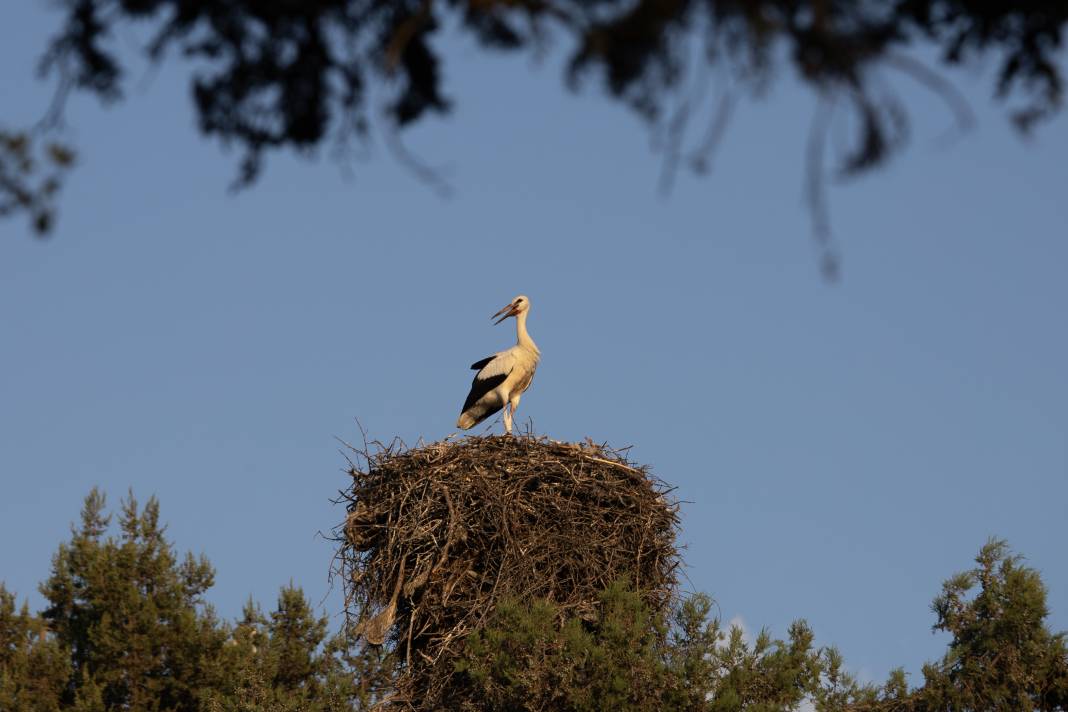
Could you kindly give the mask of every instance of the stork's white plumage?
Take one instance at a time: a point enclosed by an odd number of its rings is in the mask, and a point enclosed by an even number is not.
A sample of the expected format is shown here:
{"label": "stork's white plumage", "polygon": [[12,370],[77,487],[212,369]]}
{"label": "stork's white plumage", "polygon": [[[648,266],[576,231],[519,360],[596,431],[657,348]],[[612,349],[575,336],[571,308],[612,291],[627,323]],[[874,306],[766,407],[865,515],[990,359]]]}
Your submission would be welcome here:
{"label": "stork's white plumage", "polygon": [[520,295],[493,316],[498,324],[510,317],[516,317],[517,342],[515,346],[472,364],[471,368],[478,371],[457,422],[457,427],[468,430],[503,408],[505,432],[511,434],[514,415],[522,394],[531,384],[540,356],[539,350],[527,332],[526,321],[531,302],[526,296]]}

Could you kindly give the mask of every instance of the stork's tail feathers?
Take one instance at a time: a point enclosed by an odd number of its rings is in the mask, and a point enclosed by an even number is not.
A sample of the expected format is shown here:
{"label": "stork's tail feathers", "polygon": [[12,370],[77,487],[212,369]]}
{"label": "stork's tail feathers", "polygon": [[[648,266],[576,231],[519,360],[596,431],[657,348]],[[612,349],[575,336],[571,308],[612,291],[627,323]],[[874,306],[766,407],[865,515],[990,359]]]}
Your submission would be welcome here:
{"label": "stork's tail feathers", "polygon": [[465,430],[471,428],[480,423],[495,413],[501,410],[505,403],[505,398],[500,392],[492,391],[483,395],[476,401],[472,402],[470,397],[457,421],[457,427]]}

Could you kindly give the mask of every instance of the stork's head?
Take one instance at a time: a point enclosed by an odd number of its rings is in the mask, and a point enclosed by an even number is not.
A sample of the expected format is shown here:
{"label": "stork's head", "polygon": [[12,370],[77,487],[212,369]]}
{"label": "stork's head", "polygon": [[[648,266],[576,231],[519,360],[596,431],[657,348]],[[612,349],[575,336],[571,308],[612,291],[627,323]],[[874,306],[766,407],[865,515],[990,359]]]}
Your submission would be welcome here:
{"label": "stork's head", "polygon": [[525,295],[520,295],[516,297],[507,305],[491,317],[498,320],[494,324],[498,324],[510,317],[516,316],[529,310],[530,306],[530,301]]}

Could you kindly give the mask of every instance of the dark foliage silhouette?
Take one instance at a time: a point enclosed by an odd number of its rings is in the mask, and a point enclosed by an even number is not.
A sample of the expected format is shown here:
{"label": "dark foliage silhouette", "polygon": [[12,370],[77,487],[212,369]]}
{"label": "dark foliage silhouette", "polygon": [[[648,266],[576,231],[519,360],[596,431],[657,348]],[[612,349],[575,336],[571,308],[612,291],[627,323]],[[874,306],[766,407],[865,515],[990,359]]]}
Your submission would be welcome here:
{"label": "dark foliage silhouette", "polygon": [[[990,56],[997,62],[996,95],[1016,99],[1010,115],[1023,132],[1058,110],[1063,100],[1063,76],[1058,64],[1068,10],[1065,2],[1034,0],[890,0],[883,2],[836,0],[396,0],[62,0],[62,28],[43,55],[42,70],[57,82],[57,99],[50,111],[54,122],[70,90],[88,91],[111,103],[122,98],[126,67],[116,48],[120,28],[135,22],[152,29],[144,52],[155,63],[183,57],[196,66],[191,88],[202,133],[243,150],[236,185],[249,185],[261,171],[265,153],[285,147],[308,151],[331,139],[343,143],[367,139],[373,126],[380,125],[395,148],[395,130],[450,108],[441,72],[442,58],[431,40],[453,26],[477,39],[486,50],[539,50],[562,37],[570,57],[566,81],[574,87],[587,75],[600,74],[609,94],[649,119],[663,138],[666,186],[683,157],[695,171],[706,169],[738,95],[758,91],[788,67],[828,105],[813,116],[806,182],[817,234],[826,237],[827,223],[820,182],[825,158],[823,138],[834,106],[853,112],[857,129],[852,145],[835,161],[846,176],[879,166],[903,143],[907,125],[906,107],[882,75],[899,73],[941,96],[962,125],[969,111],[949,81],[909,53],[922,44],[934,45],[944,66]],[[19,179],[10,152],[0,152],[0,204],[26,208],[43,234],[49,227],[31,183]],[[690,120],[707,122],[706,135],[686,152],[679,144]],[[710,87],[719,87],[718,106],[702,112],[697,104]],[[382,87],[387,98],[374,107],[371,89]]]}

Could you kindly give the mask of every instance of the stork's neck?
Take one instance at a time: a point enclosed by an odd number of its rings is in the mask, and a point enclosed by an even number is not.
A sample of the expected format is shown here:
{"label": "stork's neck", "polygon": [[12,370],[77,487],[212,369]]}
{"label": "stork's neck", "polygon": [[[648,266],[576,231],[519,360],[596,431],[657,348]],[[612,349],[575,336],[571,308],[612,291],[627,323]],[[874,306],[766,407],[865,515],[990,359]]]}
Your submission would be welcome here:
{"label": "stork's neck", "polygon": [[536,353],[540,353],[536,345],[529,335],[526,327],[527,313],[529,312],[524,311],[517,315],[516,318],[517,344],[520,346],[528,348],[532,350]]}

